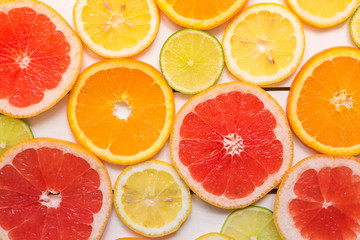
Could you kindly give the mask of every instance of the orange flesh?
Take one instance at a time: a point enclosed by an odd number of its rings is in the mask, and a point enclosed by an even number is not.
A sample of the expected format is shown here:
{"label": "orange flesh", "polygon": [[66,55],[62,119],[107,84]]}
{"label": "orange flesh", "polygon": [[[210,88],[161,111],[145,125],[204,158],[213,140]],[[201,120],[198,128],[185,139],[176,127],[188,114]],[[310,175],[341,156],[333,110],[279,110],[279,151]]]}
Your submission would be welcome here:
{"label": "orange flesh", "polygon": [[334,147],[348,147],[360,144],[360,128],[359,124],[360,118],[360,81],[360,61],[350,57],[337,57],[321,64],[313,71],[311,76],[305,81],[297,103],[297,115],[303,127],[307,133],[315,138],[320,143]]}
{"label": "orange flesh", "polygon": [[[83,130],[85,135],[98,147],[102,149],[108,149],[114,154],[128,156],[136,154],[147,149],[154,144],[160,135],[160,131],[164,126],[166,118],[166,114],[165,97],[159,85],[147,74],[137,69],[119,68],[114,68],[100,71],[90,77],[83,86],[77,98],[76,116],[79,127]],[[128,106],[130,110],[130,114],[127,119],[117,117],[114,113],[118,102]]]}
{"label": "orange flesh", "polygon": [[220,14],[227,11],[231,7],[236,3],[236,0],[165,0],[168,4],[172,5],[173,10],[178,14],[184,17],[188,18],[192,18],[200,20],[204,20],[214,18]]}

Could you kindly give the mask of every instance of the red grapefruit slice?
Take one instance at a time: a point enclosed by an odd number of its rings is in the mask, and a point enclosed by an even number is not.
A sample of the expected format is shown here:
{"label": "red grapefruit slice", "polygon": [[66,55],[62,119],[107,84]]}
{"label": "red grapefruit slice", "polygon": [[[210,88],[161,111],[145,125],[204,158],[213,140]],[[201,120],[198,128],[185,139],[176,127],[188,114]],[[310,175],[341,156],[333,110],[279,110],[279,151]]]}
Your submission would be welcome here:
{"label": "red grapefruit slice", "polygon": [[27,141],[15,146],[6,152],[0,160],[0,239],[5,240],[65,240],[73,239],[90,240],[100,239],[111,210],[112,202],[112,189],[108,173],[102,163],[94,156],[75,144],[55,139],[38,138]]}
{"label": "red grapefruit slice", "polygon": [[76,34],[62,17],[50,7],[41,2],[34,0],[6,0],[0,2],[0,112],[13,117],[30,117],[38,114],[48,109],[64,97],[72,87],[80,70],[82,59],[82,46],[80,41]]}
{"label": "red grapefruit slice", "polygon": [[184,180],[199,197],[212,204],[224,208],[237,208],[246,206],[256,201],[277,185],[283,175],[291,165],[293,154],[293,145],[291,133],[283,110],[271,96],[257,86],[245,83],[238,82],[234,83],[221,84],[207,90],[189,100],[181,109],[177,115],[171,136],[170,149],[173,163]]}
{"label": "red grapefruit slice", "polygon": [[278,192],[275,203],[274,216],[276,224],[280,234],[286,239],[295,239],[300,240],[305,239],[328,240],[332,239],[343,240],[354,240],[359,239],[360,233],[360,160],[353,157],[340,157],[321,155],[316,155],[307,158],[295,165],[284,178]]}

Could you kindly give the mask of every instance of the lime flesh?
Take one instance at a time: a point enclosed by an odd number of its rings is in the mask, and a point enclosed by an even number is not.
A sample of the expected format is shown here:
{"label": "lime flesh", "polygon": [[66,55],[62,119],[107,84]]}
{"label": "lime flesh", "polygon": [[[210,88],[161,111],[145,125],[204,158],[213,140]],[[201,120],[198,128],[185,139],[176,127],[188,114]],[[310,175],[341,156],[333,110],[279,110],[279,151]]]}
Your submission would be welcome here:
{"label": "lime flesh", "polygon": [[351,36],[356,45],[360,48],[360,8],[359,6],[352,16],[350,20],[350,30]]}
{"label": "lime flesh", "polygon": [[0,115],[0,156],[8,149],[20,142],[33,138],[33,134],[28,124],[23,121],[24,120],[16,119],[4,115]]}
{"label": "lime flesh", "polygon": [[168,83],[173,89],[186,94],[193,94],[198,93],[210,87],[215,84],[221,75],[224,65],[224,57],[222,47],[219,41],[211,35],[203,31],[192,29],[183,29],[171,35],[163,45],[160,55],[160,62],[161,70]]}
{"label": "lime flesh", "polygon": [[243,209],[237,210],[228,216],[220,232],[234,238],[236,240],[282,240],[278,233],[273,220],[273,213],[269,210],[265,208],[254,206],[250,206]]}

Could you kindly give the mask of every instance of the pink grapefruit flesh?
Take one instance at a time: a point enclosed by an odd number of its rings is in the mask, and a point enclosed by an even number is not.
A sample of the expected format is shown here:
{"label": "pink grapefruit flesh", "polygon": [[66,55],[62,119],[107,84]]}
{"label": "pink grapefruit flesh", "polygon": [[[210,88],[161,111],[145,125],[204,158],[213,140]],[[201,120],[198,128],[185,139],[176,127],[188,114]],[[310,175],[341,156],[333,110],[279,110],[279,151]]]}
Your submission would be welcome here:
{"label": "pink grapefruit flesh", "polygon": [[187,103],[177,115],[171,141],[171,155],[175,165],[184,179],[197,194],[205,200],[215,205],[226,208],[235,208],[248,205],[269,191],[277,184],[292,162],[292,140],[284,113],[272,97],[259,88],[252,85],[241,83],[232,83],[217,86],[196,96]]}
{"label": "pink grapefruit flesh", "polygon": [[51,140],[40,140],[24,142],[3,156],[0,163],[0,239],[23,240],[33,240],[92,239],[99,239],[101,234],[104,223],[101,219],[106,219],[111,207],[111,187],[106,170],[98,160],[74,149],[69,144]]}

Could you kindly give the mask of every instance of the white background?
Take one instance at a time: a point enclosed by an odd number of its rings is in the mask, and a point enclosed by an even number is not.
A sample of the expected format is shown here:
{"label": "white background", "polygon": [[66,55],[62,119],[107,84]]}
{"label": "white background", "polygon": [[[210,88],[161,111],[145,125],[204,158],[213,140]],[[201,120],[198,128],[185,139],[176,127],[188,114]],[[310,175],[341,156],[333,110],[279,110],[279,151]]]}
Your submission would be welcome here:
{"label": "white background", "polygon": [[[166,237],[157,239],[191,240],[196,238],[203,234],[210,232],[219,232],[223,223],[226,218],[232,211],[214,207],[201,200],[193,193],[192,198],[193,202],[192,211],[189,217],[177,232]],[[349,46],[356,47],[351,38],[349,30],[349,20],[345,22],[329,29],[316,29],[303,23],[306,39],[306,44],[305,53],[301,64],[297,71],[311,56],[320,51],[327,48],[337,46]],[[49,110],[35,117],[26,120],[30,125],[34,133],[35,137],[51,137],[76,142],[74,137],[68,125],[66,114],[67,97],[66,97]],[[147,62],[159,70],[159,55],[162,45],[169,36],[176,31],[182,28],[169,20],[165,15],[161,13],[161,22],[158,34],[153,44],[141,53],[131,58]],[[120,237],[141,237],[129,229],[123,224],[113,208],[112,212],[105,230],[102,239],[107,240],[113,240]],[[73,22],[72,11],[76,0],[41,0],[51,6],[64,17],[71,26],[74,26]],[[305,146],[294,136],[294,164],[305,157],[316,153]],[[82,69],[94,63],[104,59],[91,52],[88,48],[84,46],[84,56]],[[113,185],[117,177],[124,167],[104,162],[109,172]],[[285,109],[288,91],[270,91],[269,93],[279,102],[281,106]],[[171,162],[169,152],[168,141],[163,148],[153,159]],[[269,194],[254,205],[266,206],[272,210],[275,194]],[[176,112],[191,96],[175,92]],[[214,35],[221,41],[226,25],[227,27],[228,22],[208,32]],[[226,66],[218,83],[237,81],[227,70]],[[289,87],[294,78],[295,73],[281,82],[267,87],[279,86],[284,87]],[[274,2],[286,5],[284,1],[280,0],[249,0],[247,6],[262,2]]]}

